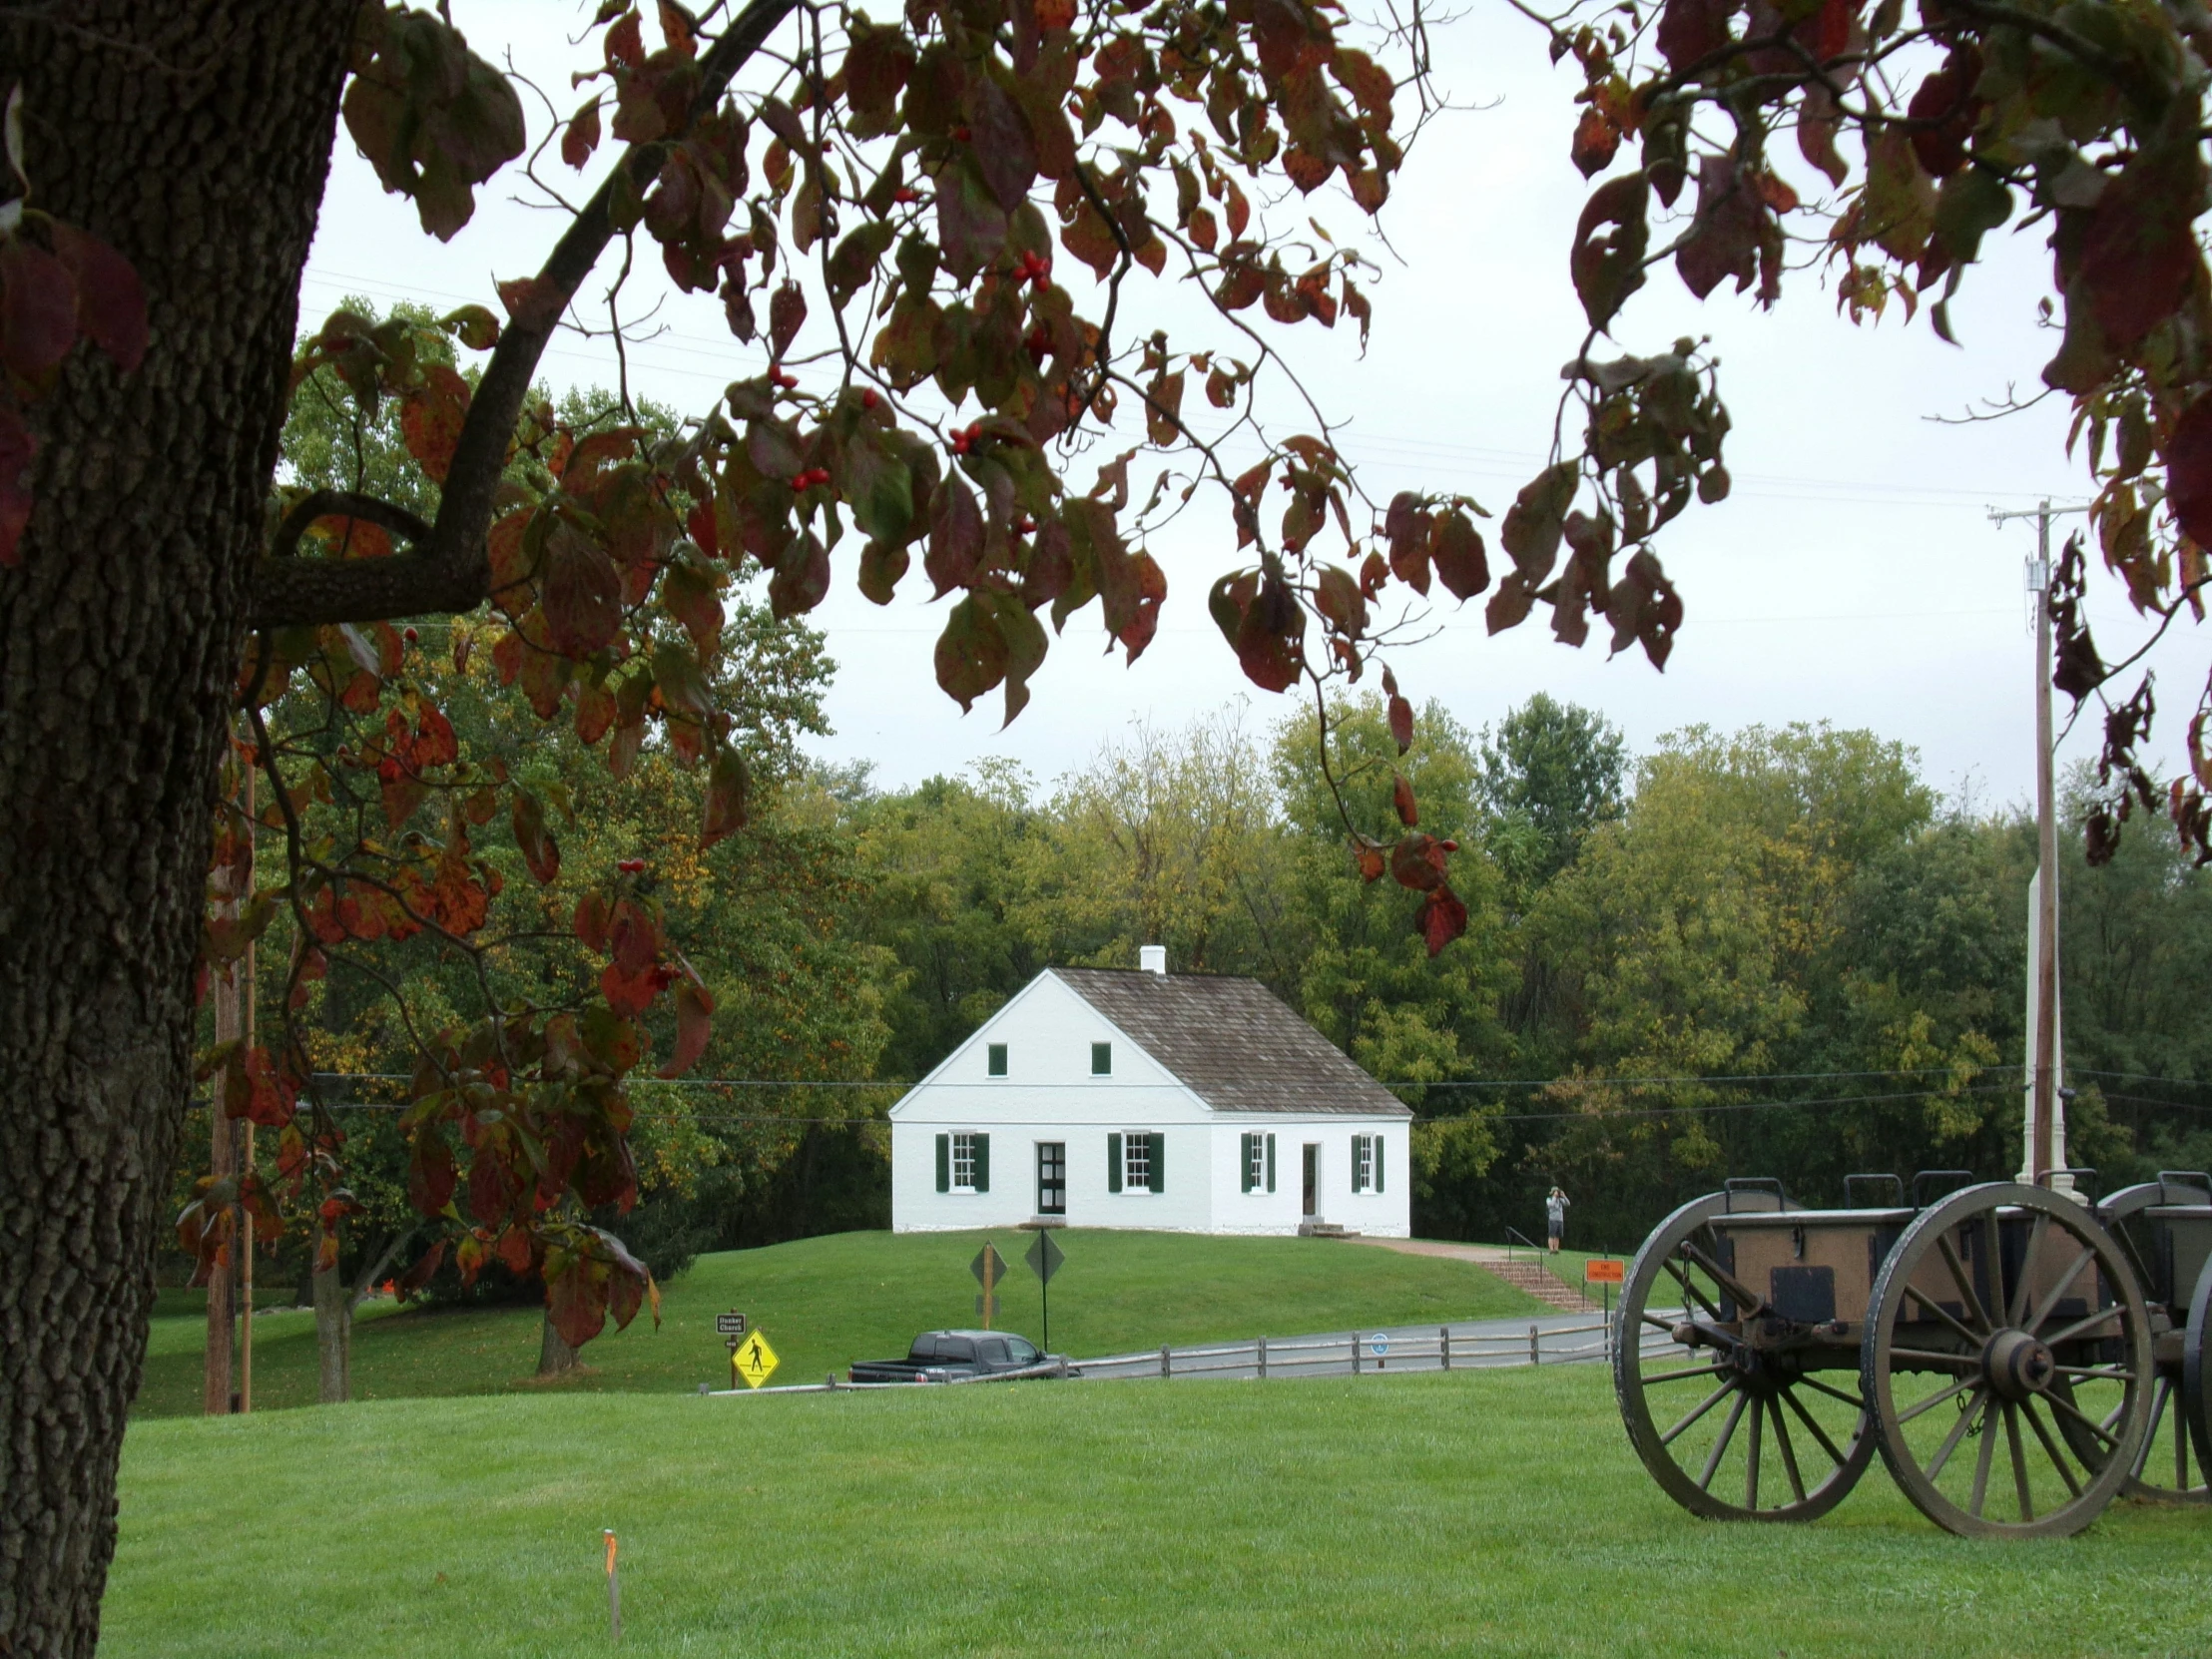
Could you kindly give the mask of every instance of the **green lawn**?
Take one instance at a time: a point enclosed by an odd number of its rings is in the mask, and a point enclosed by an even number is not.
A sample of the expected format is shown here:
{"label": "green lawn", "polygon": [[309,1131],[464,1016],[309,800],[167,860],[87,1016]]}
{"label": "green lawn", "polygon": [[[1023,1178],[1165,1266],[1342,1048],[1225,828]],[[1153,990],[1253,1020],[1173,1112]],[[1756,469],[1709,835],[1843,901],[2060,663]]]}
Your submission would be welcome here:
{"label": "green lawn", "polygon": [[1105,1382],[742,1398],[584,1394],[380,1403],[244,1418],[143,1421],[130,1429],[121,1478],[121,1541],[106,1607],[103,1659],[242,1659],[308,1654],[536,1659],[608,1652],[600,1527],[621,1537],[627,1655],[1697,1655],[1699,1659],[2145,1655],[2212,1653],[2212,1600],[2204,1592],[2212,1513],[2117,1505],[2083,1537],[2035,1544],[1969,1543],[1936,1531],[1897,1495],[1878,1464],[1835,1516],[1805,1528],[1722,1525],[1690,1519],[1653,1489],[1626,1445],[1602,1371],[1583,1368],[1283,1382]]}
{"label": "green lawn", "polygon": [[[1326,1241],[1076,1230],[1055,1235],[1068,1257],[1052,1287],[1051,1347],[1079,1357],[1175,1344],[1418,1322],[1514,1316],[1542,1308],[1472,1265]],[[584,1352],[594,1374],[562,1387],[693,1391],[702,1381],[728,1385],[727,1351],[713,1332],[713,1315],[735,1307],[752,1316],[782,1360],[775,1382],[815,1382],[857,1359],[900,1355],[918,1330],[975,1324],[976,1285],[967,1270],[985,1235],[866,1232],[705,1257],[664,1290],[664,1324],[657,1334],[644,1314],[627,1333],[604,1335]],[[398,1312],[373,1308],[354,1330],[354,1393],[362,1399],[494,1392],[529,1383],[540,1341],[540,1315],[528,1308]],[[257,1317],[254,1392],[258,1409],[312,1403],[317,1378],[311,1314],[277,1313]],[[191,1414],[200,1410],[204,1318],[185,1312],[155,1318],[139,1415]],[[1014,1272],[1003,1288],[999,1326],[1042,1339],[1038,1285],[1019,1258],[1033,1236],[1009,1230],[990,1236]]]}

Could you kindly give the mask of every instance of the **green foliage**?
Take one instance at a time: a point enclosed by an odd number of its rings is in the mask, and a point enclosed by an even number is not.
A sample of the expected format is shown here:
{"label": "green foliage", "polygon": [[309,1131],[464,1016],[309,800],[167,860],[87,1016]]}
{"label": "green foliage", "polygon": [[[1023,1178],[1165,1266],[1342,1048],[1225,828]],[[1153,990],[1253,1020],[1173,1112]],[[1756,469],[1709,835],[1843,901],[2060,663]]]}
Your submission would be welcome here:
{"label": "green foliage", "polygon": [[1627,768],[1627,746],[1618,731],[1603,717],[1538,692],[1509,714],[1480,743],[1480,799],[1490,818],[1489,843],[1519,889],[1542,884],[1572,860],[1586,835],[1599,825],[1617,819],[1623,810]]}

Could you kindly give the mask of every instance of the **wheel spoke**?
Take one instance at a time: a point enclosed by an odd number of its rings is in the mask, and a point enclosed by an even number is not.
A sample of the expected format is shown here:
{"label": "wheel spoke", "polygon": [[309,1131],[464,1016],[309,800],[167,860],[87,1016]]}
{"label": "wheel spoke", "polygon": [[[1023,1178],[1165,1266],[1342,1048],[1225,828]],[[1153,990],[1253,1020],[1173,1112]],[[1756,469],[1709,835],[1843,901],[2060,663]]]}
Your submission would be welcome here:
{"label": "wheel spoke", "polygon": [[1817,1378],[1809,1375],[1798,1378],[1798,1382],[1820,1392],[1850,1405],[1856,1410],[1864,1412],[1866,1408],[1866,1401],[1822,1382]]}
{"label": "wheel spoke", "polygon": [[1717,1322],[1721,1320],[1718,1307],[1697,1287],[1690,1280],[1679,1264],[1671,1256],[1663,1260],[1663,1264],[1681,1286],[1687,1299],[1694,1301],[1710,1317]]}
{"label": "wheel spoke", "polygon": [[2094,1259],[2094,1250],[2085,1247],[2039,1305],[2024,1328],[2031,1333],[2037,1332],[2050,1316],[2066,1291],[2070,1289],[2084,1267]]}
{"label": "wheel spoke", "polygon": [[[2155,1385],[2150,1418],[2131,1472],[2135,1478],[2140,1479],[2147,1464],[2166,1409],[2173,1384],[2170,1379],[2160,1378]],[[2125,1398],[2104,1419],[2108,1431],[2124,1411]]]}
{"label": "wheel spoke", "polygon": [[1673,1323],[1662,1320],[1646,1312],[1639,1315],[1641,1322],[1649,1325],[1671,1336],[1674,1329]]}
{"label": "wheel spoke", "polygon": [[1657,1383],[1719,1374],[1732,1368],[1718,1364],[1641,1377],[1640,1382],[1647,1386]]}
{"label": "wheel spoke", "polygon": [[1991,1328],[1991,1324],[1947,1234],[1938,1235],[1936,1242],[1938,1249],[1955,1284],[1962,1296],[1963,1305],[1985,1336]]}
{"label": "wheel spoke", "polygon": [[1797,1502],[1803,1505],[1807,1500],[1807,1493],[1791,1441],[1789,1437],[1779,1397],[1770,1397],[1766,1403],[1772,1415],[1775,1438],[1782,1457],[1788,1479]]}
{"label": "wheel spoke", "polygon": [[2123,1305],[2116,1303],[2110,1307],[2091,1314],[2067,1327],[2042,1339],[2046,1346],[2055,1348],[2066,1342],[2074,1340],[2100,1324],[2120,1316],[2124,1310]]}
{"label": "wheel spoke", "polygon": [[1978,1384],[1967,1405],[1960,1410],[1959,1417],[1925,1470],[1928,1479],[1932,1482],[1938,1476],[1959,1443],[1967,1433],[1986,1405],[1988,1396]]}
{"label": "wheel spoke", "polygon": [[2033,1265],[2048,1231],[2051,1219],[2048,1213],[2038,1212],[2032,1224],[2029,1238],[2023,1250],[2012,1295],[2007,1306],[2006,1320],[2009,1325],[2018,1326],[2029,1295],[2029,1288],[2033,1282]]}
{"label": "wheel spoke", "polygon": [[1972,1366],[1975,1362],[1973,1356],[1937,1351],[1899,1347],[1893,1347],[1888,1351],[1892,1359],[1909,1359],[1948,1366]]}
{"label": "wheel spoke", "polygon": [[1847,1460],[1845,1453],[1839,1450],[1819,1423],[1796,1396],[1793,1386],[1784,1388],[1781,1396],[1796,1413],[1833,1462],[1840,1468]]}
{"label": "wheel spoke", "polygon": [[1734,1381],[1726,1382],[1701,1403],[1680,1420],[1661,1437],[1660,1444],[1664,1446],[1669,1445],[1720,1401],[1735,1389]]}
{"label": "wheel spoke", "polygon": [[2020,1520],[2024,1523],[2034,1519],[2033,1506],[2015,1406],[2007,1401],[2003,1412],[2008,1452],[2012,1467]]}
{"label": "wheel spoke", "polygon": [[2100,1381],[2123,1381],[2134,1377],[2132,1371],[2111,1366],[2072,1367],[2064,1366],[2053,1366],[2053,1374],[2064,1378]]}
{"label": "wheel spoke", "polygon": [[1731,1273],[1721,1267],[1713,1258],[1686,1239],[1680,1248],[1694,1263],[1702,1268],[1739,1306],[1739,1318],[1748,1318],[1754,1311],[1765,1306],[1764,1300],[1754,1294]]}
{"label": "wheel spoke", "polygon": [[1994,1411],[1984,1411],[1970,1494],[1969,1513],[1976,1518],[1982,1517],[1986,1499],[1988,1477],[1992,1466],[1996,1440]]}
{"label": "wheel spoke", "polygon": [[1721,1433],[1709,1454],[1699,1480],[1700,1489],[1709,1490],[1749,1399],[1749,1394],[1738,1389],[1736,1401],[1731,1408]]}
{"label": "wheel spoke", "polygon": [[1985,1337],[1972,1331],[1918,1289],[1909,1286],[1906,1294],[1919,1303],[1924,1310],[1935,1315],[1937,1320],[1947,1326],[1963,1340],[1978,1348]]}
{"label": "wheel spoke", "polygon": [[2082,1489],[2072,1470],[2070,1463],[2035,1410],[2033,1400],[2023,1401],[2022,1409],[2034,1433],[2073,1497],[2079,1498]]}
{"label": "wheel spoke", "polygon": [[2118,1450],[2119,1441],[2099,1424],[2091,1420],[2068,1401],[2056,1394],[2045,1394],[2046,1398],[2055,1412],[2063,1414],[2105,1443],[2108,1449]]}
{"label": "wheel spoke", "polygon": [[1754,1399],[1751,1410],[1751,1421],[1746,1470],[1746,1509],[1757,1512],[1761,1465],[1762,1438],[1765,1413],[1764,1402]]}
{"label": "wheel spoke", "polygon": [[1970,1379],[1956,1378],[1949,1385],[1927,1396],[1899,1414],[1895,1420],[1899,1425],[1912,1420],[1946,1400],[1954,1398],[1969,1385]]}

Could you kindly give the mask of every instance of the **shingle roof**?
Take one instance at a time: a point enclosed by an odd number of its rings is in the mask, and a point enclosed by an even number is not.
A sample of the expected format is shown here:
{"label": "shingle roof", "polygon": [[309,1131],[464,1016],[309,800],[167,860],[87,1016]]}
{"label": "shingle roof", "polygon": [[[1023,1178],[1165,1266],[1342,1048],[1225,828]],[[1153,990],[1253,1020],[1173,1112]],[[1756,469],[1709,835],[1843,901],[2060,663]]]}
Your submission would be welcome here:
{"label": "shingle roof", "polygon": [[1406,1117],[1410,1110],[1257,980],[1238,977],[1055,967],[1049,970],[1214,1108],[1221,1111],[1356,1114]]}

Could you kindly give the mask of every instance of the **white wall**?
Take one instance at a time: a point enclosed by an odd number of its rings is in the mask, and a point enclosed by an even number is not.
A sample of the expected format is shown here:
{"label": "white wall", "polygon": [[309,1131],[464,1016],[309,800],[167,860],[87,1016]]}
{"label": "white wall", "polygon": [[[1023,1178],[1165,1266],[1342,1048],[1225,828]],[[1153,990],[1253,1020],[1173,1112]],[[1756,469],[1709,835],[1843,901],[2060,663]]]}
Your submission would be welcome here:
{"label": "white wall", "polygon": [[[1312,1119],[1279,1114],[1215,1113],[1063,983],[1048,973],[1026,987],[892,1109],[892,1221],[896,1231],[1011,1227],[1035,1215],[1037,1143],[1058,1142],[1067,1147],[1066,1223],[1071,1226],[1294,1234],[1301,1222],[1300,1149],[1308,1140],[1322,1144],[1321,1218],[1364,1233],[1402,1237],[1409,1231],[1407,1125],[1401,1119]],[[1108,1135],[1163,1133],[1164,1191],[1108,1191]],[[990,1191],[935,1191],[935,1136],[957,1132],[989,1135]],[[1245,1132],[1277,1134],[1277,1192],[1240,1191],[1239,1138]],[[1379,1134],[1385,1141],[1383,1192],[1351,1193],[1351,1138],[1356,1133]],[[1091,1076],[1091,1044],[1112,1043],[1112,1075]],[[1007,1076],[987,1075],[988,1045],[1007,1044]]]}

